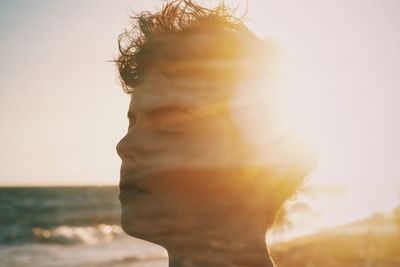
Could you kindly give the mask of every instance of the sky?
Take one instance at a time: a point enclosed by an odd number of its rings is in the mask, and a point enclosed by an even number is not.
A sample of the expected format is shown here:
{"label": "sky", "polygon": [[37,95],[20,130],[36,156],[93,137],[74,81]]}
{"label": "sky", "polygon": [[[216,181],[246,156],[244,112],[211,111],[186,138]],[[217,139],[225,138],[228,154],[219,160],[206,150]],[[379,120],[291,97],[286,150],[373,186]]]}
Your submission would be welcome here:
{"label": "sky", "polygon": [[[161,6],[160,1],[150,0],[125,1],[89,0],[84,1],[16,0],[2,0],[0,4],[0,80],[0,186],[85,185],[117,185],[119,178],[119,159],[114,148],[127,129],[126,113],[130,98],[123,93],[118,80],[116,68],[111,61],[117,57],[117,37],[129,24],[129,15],[134,11],[153,10]],[[292,114],[313,141],[320,157],[319,166],[306,183],[334,190],[337,216],[350,221],[349,213],[340,213],[344,204],[350,202],[353,210],[352,218],[375,211],[388,210],[400,202],[400,106],[398,102],[400,98],[400,2],[393,0],[356,0],[352,1],[336,0],[261,1],[247,0],[247,25],[261,37],[268,38],[280,44],[285,49],[288,66],[289,101],[292,105]],[[229,4],[239,4],[239,11],[246,8],[245,1],[225,1]],[[312,205],[324,205],[322,200]],[[205,4],[216,3],[209,0]]]}

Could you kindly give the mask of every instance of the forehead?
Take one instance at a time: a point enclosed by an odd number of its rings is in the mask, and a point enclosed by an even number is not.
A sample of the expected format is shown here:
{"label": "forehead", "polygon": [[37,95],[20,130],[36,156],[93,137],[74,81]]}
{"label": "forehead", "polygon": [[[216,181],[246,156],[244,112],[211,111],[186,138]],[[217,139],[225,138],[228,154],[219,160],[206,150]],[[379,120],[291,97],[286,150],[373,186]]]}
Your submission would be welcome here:
{"label": "forehead", "polygon": [[193,108],[199,108],[215,104],[220,104],[229,100],[232,90],[225,84],[203,80],[178,79],[170,80],[166,78],[155,75],[150,75],[138,86],[137,86],[131,100],[130,109],[134,109],[136,111],[145,111],[165,107],[178,107],[190,109]]}

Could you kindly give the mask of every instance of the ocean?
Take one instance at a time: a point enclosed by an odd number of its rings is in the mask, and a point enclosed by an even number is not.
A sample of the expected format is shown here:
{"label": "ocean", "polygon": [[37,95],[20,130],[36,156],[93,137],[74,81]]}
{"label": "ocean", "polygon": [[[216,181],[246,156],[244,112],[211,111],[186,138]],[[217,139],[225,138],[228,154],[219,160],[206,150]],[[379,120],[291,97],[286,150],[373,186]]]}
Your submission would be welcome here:
{"label": "ocean", "polygon": [[[112,267],[168,267],[168,259],[166,250],[154,244],[128,236],[120,228],[120,204],[118,199],[119,189],[115,187],[49,187],[47,188],[0,188],[0,267],[7,267]],[[400,266],[398,238],[397,234],[400,229],[396,225],[392,215],[376,214],[372,217],[342,227],[332,228],[294,241],[294,233],[299,230],[279,230],[272,247],[273,253],[280,261],[278,265],[283,267],[296,266],[321,266],[320,261],[329,257],[333,264],[325,266],[373,266],[359,264],[371,261],[377,263],[381,262],[383,266]],[[308,226],[313,221],[309,211],[304,213],[304,206],[299,206],[295,201],[290,213],[294,217],[305,216]],[[343,244],[335,246],[337,251],[333,254],[331,244],[337,242]],[[349,257],[356,260],[352,262],[341,262]],[[286,235],[288,242],[278,242]],[[300,223],[299,229],[305,229]],[[344,249],[349,246],[356,249]]]}
{"label": "ocean", "polygon": [[22,267],[26,266],[57,267],[102,266],[117,267],[128,266],[143,267],[147,266],[162,267],[168,266],[167,255],[166,251],[161,247],[126,235],[120,227],[120,207],[117,187],[54,187],[50,188],[0,188],[0,267]]}

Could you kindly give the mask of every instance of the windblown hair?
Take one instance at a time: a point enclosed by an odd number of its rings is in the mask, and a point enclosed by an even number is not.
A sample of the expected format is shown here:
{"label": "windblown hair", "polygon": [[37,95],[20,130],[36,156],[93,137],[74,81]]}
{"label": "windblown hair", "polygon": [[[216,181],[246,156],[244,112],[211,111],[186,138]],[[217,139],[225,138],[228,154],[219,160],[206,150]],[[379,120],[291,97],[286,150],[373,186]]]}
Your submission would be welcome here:
{"label": "windblown hair", "polygon": [[[182,83],[176,82],[177,88],[192,89],[203,89],[205,84],[210,87],[228,91],[238,81],[260,77],[266,64],[275,69],[273,62],[279,57],[279,48],[272,42],[260,39],[244,25],[243,18],[235,16],[236,9],[227,8],[223,3],[212,9],[205,8],[196,4],[191,0],[168,0],[160,11],[155,13],[143,12],[132,17],[133,21],[132,28],[127,30],[118,37],[119,55],[115,61],[118,68],[123,89],[129,94],[133,93],[144,80],[151,82],[151,86],[159,86],[158,82],[182,79],[190,79],[189,83]],[[312,169],[314,163],[312,158],[308,163],[305,154],[300,154],[305,150],[298,148],[298,144],[288,137],[283,136],[276,145],[276,152],[272,153],[279,159],[284,158],[279,163],[273,162],[274,167],[269,166],[266,173],[258,172],[259,168],[255,167],[254,176],[272,177],[283,180],[275,190],[280,192],[274,194],[282,198],[280,204],[294,191]],[[277,131],[272,124],[267,126],[271,132]],[[269,103],[275,102],[276,98],[272,98]],[[274,90],[267,87],[262,90]],[[275,115],[272,111],[268,116]],[[273,78],[275,73],[269,73]],[[238,159],[242,164],[244,160]],[[187,88],[187,84],[193,85]],[[271,146],[269,153],[273,150]]]}
{"label": "windblown hair", "polygon": [[234,15],[237,10],[228,8],[222,3],[212,9],[205,8],[195,3],[191,0],[171,0],[166,2],[162,10],[156,13],[142,12],[132,17],[133,21],[132,28],[127,30],[118,37],[119,55],[116,61],[123,88],[128,93],[132,93],[137,86],[141,83],[149,72],[158,71],[163,75],[168,77],[180,75],[186,77],[191,76],[208,79],[218,77],[232,78],[242,72],[229,63],[222,67],[214,62],[225,59],[232,60],[245,57],[249,60],[249,54],[254,53],[253,49],[244,48],[244,44],[255,44],[260,47],[266,44],[258,38],[243,23],[243,17],[239,18]]}

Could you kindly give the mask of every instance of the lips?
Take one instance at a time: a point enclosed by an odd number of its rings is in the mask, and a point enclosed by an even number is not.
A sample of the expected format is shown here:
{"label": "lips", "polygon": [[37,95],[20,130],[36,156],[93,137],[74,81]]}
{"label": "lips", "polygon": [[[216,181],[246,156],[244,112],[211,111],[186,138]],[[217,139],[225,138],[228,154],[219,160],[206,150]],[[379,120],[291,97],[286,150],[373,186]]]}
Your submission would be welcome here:
{"label": "lips", "polygon": [[130,177],[121,177],[120,186],[120,192],[119,197],[120,201],[141,195],[149,194],[149,191],[145,189],[140,185],[138,184],[137,179],[133,179]]}
{"label": "lips", "polygon": [[119,199],[122,201],[122,200],[134,197],[140,195],[149,194],[149,191],[144,188],[143,187],[143,186],[139,184],[139,181],[145,176],[145,172],[144,168],[140,168],[137,166],[134,168],[127,168],[127,166],[123,163],[121,167],[121,177],[119,185],[120,191]]}
{"label": "lips", "polygon": [[134,191],[126,190],[124,191],[120,191],[119,196],[119,200],[122,202],[129,200],[135,197],[146,195],[149,193],[145,191]]}

